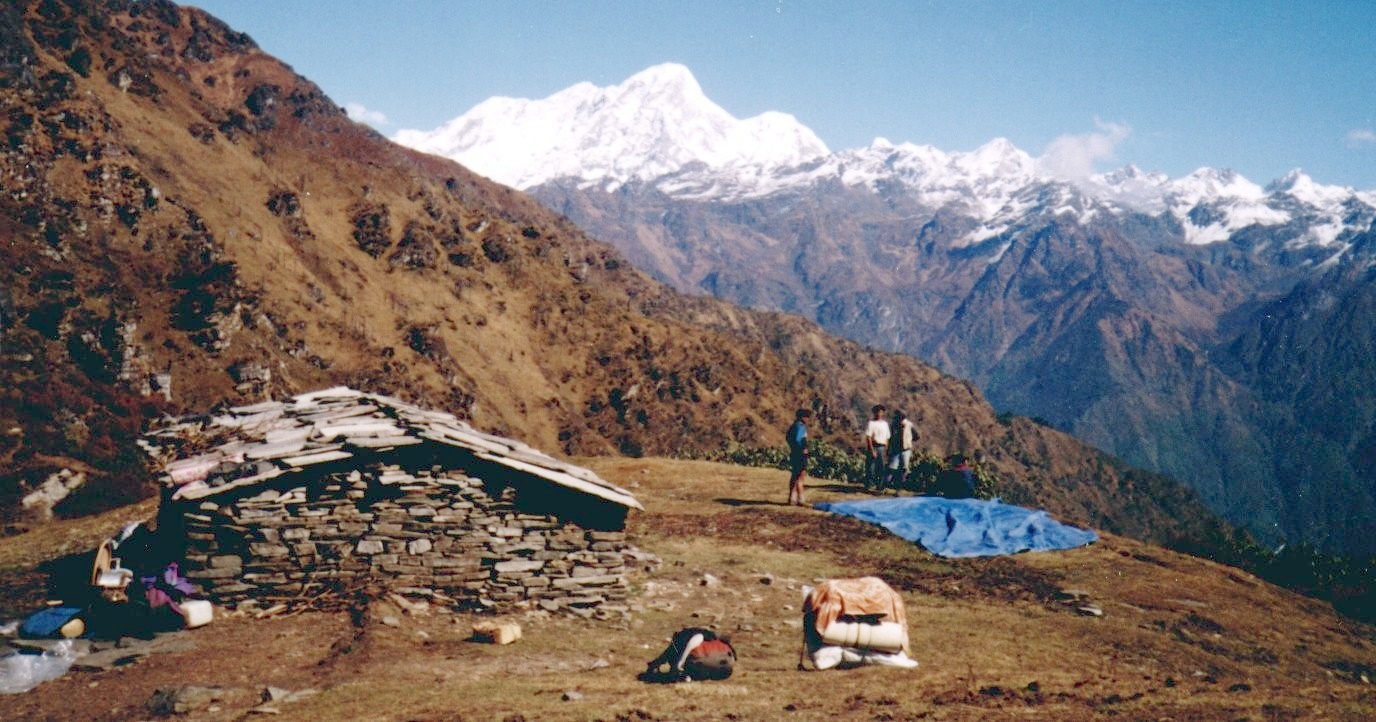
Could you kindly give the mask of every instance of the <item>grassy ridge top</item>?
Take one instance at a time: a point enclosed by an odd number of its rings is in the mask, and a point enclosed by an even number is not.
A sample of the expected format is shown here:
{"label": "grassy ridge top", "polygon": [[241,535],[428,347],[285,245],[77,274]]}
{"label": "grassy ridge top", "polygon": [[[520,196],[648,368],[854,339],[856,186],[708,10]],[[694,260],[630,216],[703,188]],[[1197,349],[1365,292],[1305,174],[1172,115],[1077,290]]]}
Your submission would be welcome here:
{"label": "grassy ridge top", "polygon": [[[73,674],[23,695],[0,698],[0,719],[145,719],[145,702],[158,687],[193,684],[223,687],[219,711],[197,713],[197,720],[240,720],[264,686],[319,690],[319,695],[281,706],[279,720],[448,720],[995,719],[1369,719],[1376,711],[1376,692],[1359,678],[1376,668],[1376,629],[1344,621],[1325,605],[1273,587],[1241,571],[1109,534],[1085,549],[990,559],[942,560],[867,524],[785,505],[786,473],[712,463],[645,459],[590,459],[583,462],[638,495],[648,510],[631,517],[630,531],[638,545],[663,557],[659,571],[634,577],[634,619],[622,628],[518,614],[526,636],[503,648],[464,641],[475,617],[439,611],[406,613],[385,599],[349,615],[311,614],[263,620],[227,617],[188,636],[192,646],[109,672]],[[883,576],[904,595],[918,669],[798,672],[801,586],[825,577],[867,575]],[[731,634],[742,658],[736,674],[726,682],[664,686],[639,683],[634,677],[679,627],[706,624]],[[1102,617],[1080,616],[1055,598],[1065,590],[1084,594],[1105,612]],[[818,480],[809,486],[809,501],[855,498],[852,488]],[[33,550],[36,541],[25,535],[0,541],[0,559],[17,546]]]}

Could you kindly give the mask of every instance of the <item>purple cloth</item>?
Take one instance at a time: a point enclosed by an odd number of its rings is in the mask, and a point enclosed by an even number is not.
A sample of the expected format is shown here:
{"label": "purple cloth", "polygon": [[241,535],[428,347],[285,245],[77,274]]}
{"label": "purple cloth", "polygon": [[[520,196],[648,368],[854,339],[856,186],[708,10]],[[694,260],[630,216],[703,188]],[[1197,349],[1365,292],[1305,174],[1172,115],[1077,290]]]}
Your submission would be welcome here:
{"label": "purple cloth", "polygon": [[195,588],[188,579],[180,575],[179,564],[175,562],[170,562],[159,575],[143,576],[141,580],[145,588],[145,595],[150,608],[154,609],[165,605],[169,607],[176,613],[180,615],[182,611],[178,602],[186,597],[195,593]]}

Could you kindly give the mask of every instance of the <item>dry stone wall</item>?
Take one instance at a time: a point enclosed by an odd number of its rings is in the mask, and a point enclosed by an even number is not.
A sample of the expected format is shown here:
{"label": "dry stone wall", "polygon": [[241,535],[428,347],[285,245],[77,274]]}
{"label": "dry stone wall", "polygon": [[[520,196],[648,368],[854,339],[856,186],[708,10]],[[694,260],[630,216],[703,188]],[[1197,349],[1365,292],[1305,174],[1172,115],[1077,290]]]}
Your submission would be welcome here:
{"label": "dry stone wall", "polygon": [[592,530],[521,502],[523,496],[535,496],[539,491],[495,483],[437,467],[417,472],[379,463],[363,468],[351,466],[286,485],[255,486],[225,494],[171,502],[172,518],[184,524],[187,543],[184,572],[214,600],[231,605],[251,599],[264,603],[306,604],[370,584],[390,588],[418,587],[442,592],[467,607],[492,609],[537,608],[587,617],[611,618],[627,614],[627,568],[655,564],[656,558],[631,546],[620,523]]}

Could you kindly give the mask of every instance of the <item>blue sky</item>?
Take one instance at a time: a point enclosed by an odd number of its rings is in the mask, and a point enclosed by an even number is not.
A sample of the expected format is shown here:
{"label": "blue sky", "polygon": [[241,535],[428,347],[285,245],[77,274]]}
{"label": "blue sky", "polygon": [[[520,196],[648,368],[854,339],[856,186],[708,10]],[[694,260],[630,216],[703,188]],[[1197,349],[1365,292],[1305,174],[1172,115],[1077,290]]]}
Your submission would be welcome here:
{"label": "blue sky", "polygon": [[1167,0],[915,1],[681,0],[532,0],[521,2],[440,0],[202,0],[194,3],[250,35],[263,48],[321,86],[335,102],[366,113],[384,135],[403,128],[432,129],[494,95],[541,98],[581,81],[610,86],[658,62],[679,62],[691,69],[710,98],[739,118],[774,109],[793,114],[835,150],[867,145],[877,136],[967,152],[998,136],[1037,156],[1055,142],[1084,148],[1085,159],[1102,171],[1131,163],[1178,178],[1202,166],[1230,168],[1263,185],[1298,166],[1322,183],[1376,190],[1376,2]]}

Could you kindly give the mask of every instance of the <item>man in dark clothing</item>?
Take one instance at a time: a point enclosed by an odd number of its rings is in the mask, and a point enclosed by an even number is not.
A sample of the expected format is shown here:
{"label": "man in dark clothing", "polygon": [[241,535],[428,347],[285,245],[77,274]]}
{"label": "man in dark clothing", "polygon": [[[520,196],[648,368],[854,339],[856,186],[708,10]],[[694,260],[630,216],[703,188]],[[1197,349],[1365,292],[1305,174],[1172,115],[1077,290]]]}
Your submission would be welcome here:
{"label": "man in dark clothing", "polygon": [[974,470],[963,455],[954,455],[948,459],[952,467],[940,475],[939,493],[949,498],[972,498],[976,497],[977,481]]}
{"label": "man in dark clothing", "polygon": [[803,481],[806,474],[806,467],[808,459],[807,432],[806,421],[810,419],[812,413],[806,409],[800,409],[796,411],[795,420],[786,431],[786,439],[790,454],[790,462],[791,474],[789,485],[788,503],[792,505],[803,505]]}

